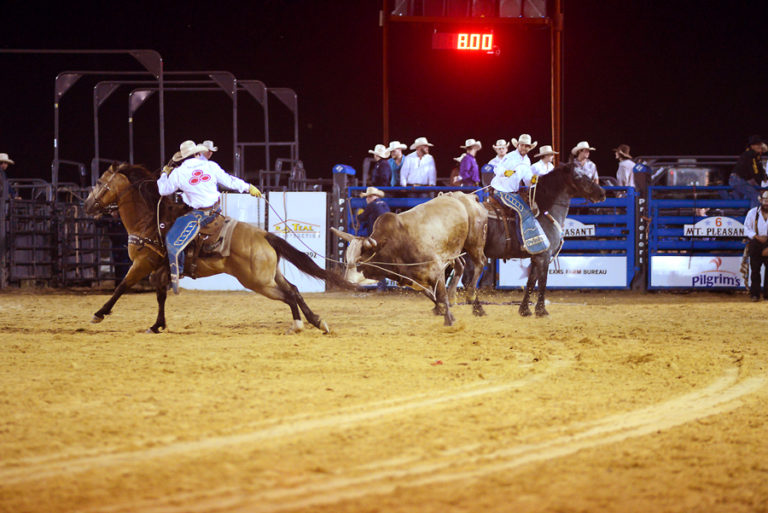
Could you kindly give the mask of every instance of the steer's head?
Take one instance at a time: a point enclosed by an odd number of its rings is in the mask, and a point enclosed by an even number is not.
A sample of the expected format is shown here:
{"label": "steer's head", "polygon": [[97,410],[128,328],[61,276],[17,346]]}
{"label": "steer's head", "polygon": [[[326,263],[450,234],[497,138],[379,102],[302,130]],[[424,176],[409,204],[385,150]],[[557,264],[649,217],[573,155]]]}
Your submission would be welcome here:
{"label": "steer's head", "polygon": [[345,254],[346,266],[345,278],[352,283],[360,284],[366,279],[366,275],[373,275],[377,273],[363,273],[357,270],[357,264],[369,260],[376,252],[378,245],[376,241],[373,237],[361,237],[352,235],[332,227],[331,230],[336,235],[349,243]]}

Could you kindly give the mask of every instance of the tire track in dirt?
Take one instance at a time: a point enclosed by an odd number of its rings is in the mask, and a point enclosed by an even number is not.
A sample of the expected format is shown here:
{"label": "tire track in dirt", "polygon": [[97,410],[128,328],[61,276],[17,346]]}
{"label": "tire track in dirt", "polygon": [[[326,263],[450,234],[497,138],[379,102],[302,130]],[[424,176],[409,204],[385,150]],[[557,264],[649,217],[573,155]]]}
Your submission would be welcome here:
{"label": "tire track in dirt", "polygon": [[[742,405],[741,398],[764,387],[766,382],[765,376],[752,377],[738,381],[738,369],[731,369],[706,388],[660,403],[628,412],[611,415],[591,422],[577,423],[564,428],[576,432],[542,442],[489,451],[475,445],[453,448],[428,461],[417,462],[397,459],[375,462],[347,471],[347,476],[336,476],[300,485],[273,489],[249,495],[241,490],[209,490],[194,497],[188,494],[163,498],[162,502],[136,502],[99,509],[106,512],[137,511],[148,513],[257,512],[270,513],[330,505],[346,500],[353,500],[372,495],[388,495],[403,487],[408,488],[461,481],[510,470],[532,463],[550,460],[571,455],[582,450],[620,442],[676,427],[706,417],[731,411]],[[454,456],[464,453],[463,458]]]}
{"label": "tire track in dirt", "polygon": [[370,403],[349,407],[319,415],[309,415],[301,421],[288,418],[275,419],[272,425],[251,432],[205,438],[194,441],[173,443],[163,446],[139,450],[100,454],[56,461],[57,455],[51,456],[52,460],[40,461],[40,457],[35,457],[36,463],[18,466],[19,460],[12,463],[13,467],[0,469],[0,482],[5,486],[29,481],[53,478],[62,475],[69,476],[94,469],[135,464],[151,459],[180,457],[185,454],[224,449],[269,440],[274,440],[326,429],[345,429],[363,422],[374,422],[413,411],[446,406],[452,403],[490,394],[495,394],[530,385],[569,365],[570,361],[558,360],[542,372],[530,375],[507,383],[489,384],[482,382],[452,393],[441,390],[428,394],[421,394],[404,399],[383,400],[373,409]]}

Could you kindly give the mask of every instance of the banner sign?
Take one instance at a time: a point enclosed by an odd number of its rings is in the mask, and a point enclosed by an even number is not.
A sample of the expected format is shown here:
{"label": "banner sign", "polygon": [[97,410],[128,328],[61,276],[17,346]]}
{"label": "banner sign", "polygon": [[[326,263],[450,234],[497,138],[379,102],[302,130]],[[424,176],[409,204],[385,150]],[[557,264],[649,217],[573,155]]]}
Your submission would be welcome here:
{"label": "banner sign", "polygon": [[683,225],[684,231],[684,236],[693,237],[744,237],[744,226],[741,222],[729,217],[717,216],[705,218],[694,224],[687,224]]}
{"label": "banner sign", "polygon": [[[268,198],[270,206],[268,213],[268,231],[285,239],[296,248],[310,256],[319,267],[326,269],[326,262],[324,257],[326,250],[327,215],[327,193],[321,192],[270,192]],[[325,292],[325,281],[316,279],[302,272],[283,258],[280,262],[280,270],[287,280],[296,286],[300,292]]]}
{"label": "banner sign", "polygon": [[[249,194],[223,193],[220,200],[223,215],[231,217],[238,221],[245,222],[264,229],[264,210],[266,205],[263,199],[254,197]],[[213,290],[217,291],[230,290],[246,290],[235,277],[225,274],[220,274],[212,276],[194,279],[185,277],[180,280],[180,287],[189,290]]]}
{"label": "banner sign", "polygon": [[701,288],[705,289],[714,288],[739,288],[744,287],[744,282],[740,271],[741,257],[735,256],[664,256],[650,256],[650,286],[654,288]]}
{"label": "banner sign", "polygon": [[[627,279],[627,256],[569,256],[560,256],[549,264],[547,286],[555,288],[623,288],[628,286]],[[524,287],[528,278],[529,259],[510,259],[505,262],[498,260],[498,288],[517,288]]]}
{"label": "banner sign", "polygon": [[595,225],[593,224],[586,225],[577,220],[569,218],[566,218],[563,225],[563,236],[566,238],[589,237],[595,237]]}

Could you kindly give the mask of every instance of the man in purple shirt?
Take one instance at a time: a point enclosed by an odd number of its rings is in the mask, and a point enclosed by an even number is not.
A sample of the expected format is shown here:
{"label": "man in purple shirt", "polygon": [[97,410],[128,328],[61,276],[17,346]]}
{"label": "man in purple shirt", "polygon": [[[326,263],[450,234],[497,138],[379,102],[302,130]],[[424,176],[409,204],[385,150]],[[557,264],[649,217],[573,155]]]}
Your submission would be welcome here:
{"label": "man in purple shirt", "polygon": [[459,173],[462,186],[479,186],[480,180],[480,174],[476,159],[477,151],[482,148],[481,142],[474,139],[467,139],[464,146],[460,147],[466,149],[466,153],[460,162]]}

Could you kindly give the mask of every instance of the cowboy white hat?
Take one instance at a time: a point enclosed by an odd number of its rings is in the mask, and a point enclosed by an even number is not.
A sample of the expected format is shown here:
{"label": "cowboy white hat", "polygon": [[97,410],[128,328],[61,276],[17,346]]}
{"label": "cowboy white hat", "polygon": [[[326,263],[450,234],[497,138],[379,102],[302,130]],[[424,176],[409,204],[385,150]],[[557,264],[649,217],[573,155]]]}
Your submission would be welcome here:
{"label": "cowboy white hat", "polygon": [[373,154],[382,158],[389,158],[390,151],[387,147],[382,144],[376,144],[373,150],[368,150],[368,153]]}
{"label": "cowboy white hat", "polygon": [[385,193],[379,189],[371,186],[372,187],[367,187],[366,191],[360,194],[360,197],[376,196],[382,198],[385,196]]}
{"label": "cowboy white hat", "polygon": [[16,164],[15,163],[14,161],[10,159],[8,154],[6,153],[0,153],[0,163],[4,163],[2,162],[8,163],[12,165]]}
{"label": "cowboy white hat", "polygon": [[388,149],[391,151],[398,149],[404,150],[409,148],[404,144],[399,141],[391,141],[389,144]]}
{"label": "cowboy white hat", "polygon": [[411,144],[410,149],[413,150],[420,146],[434,146],[433,144],[429,143],[426,137],[420,137],[415,140],[413,144]]}
{"label": "cowboy white hat", "polygon": [[184,159],[185,159],[189,156],[208,151],[207,147],[201,144],[197,144],[191,140],[187,140],[180,144],[179,150],[171,159],[177,162]]}
{"label": "cowboy white hat", "polygon": [[587,149],[593,151],[595,150],[595,148],[590,146],[588,142],[586,141],[580,141],[571,151],[571,155],[576,155],[580,150]]}
{"label": "cowboy white hat", "polygon": [[215,143],[211,140],[206,140],[202,142],[202,146],[206,147],[208,151],[214,152],[218,152],[218,148],[213,144]]}
{"label": "cowboy white hat", "polygon": [[535,158],[540,156],[555,155],[559,154],[559,152],[554,151],[550,145],[544,145],[540,148],[539,152],[533,157]]}
{"label": "cowboy white hat", "polygon": [[507,148],[509,147],[509,142],[503,139],[500,139],[496,141],[496,142],[493,146],[494,150],[502,147]]}
{"label": "cowboy white hat", "polygon": [[463,159],[466,154],[463,154],[459,156],[454,158],[453,160],[460,163]]}
{"label": "cowboy white hat", "polygon": [[533,149],[537,146],[538,142],[530,142],[533,140],[529,134],[520,134],[519,140],[514,138],[511,139],[511,142],[514,147],[517,148],[519,144],[524,144],[529,145],[532,147],[529,149]]}
{"label": "cowboy white hat", "polygon": [[473,139],[469,139],[465,140],[465,145],[459,147],[463,148],[468,149],[474,146],[478,146],[478,149],[482,149],[482,144],[480,141]]}

